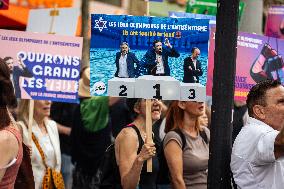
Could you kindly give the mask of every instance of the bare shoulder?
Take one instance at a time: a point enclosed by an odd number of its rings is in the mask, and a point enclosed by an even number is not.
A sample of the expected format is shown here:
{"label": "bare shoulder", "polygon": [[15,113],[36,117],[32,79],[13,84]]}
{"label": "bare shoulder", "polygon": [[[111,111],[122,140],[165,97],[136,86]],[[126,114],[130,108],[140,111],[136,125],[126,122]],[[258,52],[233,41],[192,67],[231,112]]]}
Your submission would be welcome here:
{"label": "bare shoulder", "polygon": [[3,131],[0,131],[0,154],[9,152],[13,151],[12,149],[18,148],[18,142],[16,138],[11,132],[5,130],[1,130]]}
{"label": "bare shoulder", "polygon": [[0,131],[0,144],[8,143],[13,141],[15,139],[14,135],[10,132],[5,130],[1,130],[3,131]]}
{"label": "bare shoulder", "polygon": [[135,130],[131,128],[126,128],[122,129],[117,138],[120,140],[122,139],[133,140],[137,140],[138,138]]}

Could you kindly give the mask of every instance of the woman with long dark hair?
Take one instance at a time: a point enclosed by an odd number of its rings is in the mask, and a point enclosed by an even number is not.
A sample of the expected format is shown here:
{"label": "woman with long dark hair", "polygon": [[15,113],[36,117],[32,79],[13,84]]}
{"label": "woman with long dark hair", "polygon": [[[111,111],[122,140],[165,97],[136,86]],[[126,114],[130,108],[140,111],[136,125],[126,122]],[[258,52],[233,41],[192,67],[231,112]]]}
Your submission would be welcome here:
{"label": "woman with long dark hair", "polygon": [[1,58],[0,61],[0,189],[13,189],[20,164],[21,164],[23,155],[22,142],[21,130],[17,126],[14,119],[8,109],[8,108],[12,108],[16,107],[17,103],[12,82],[11,83],[9,68]]}

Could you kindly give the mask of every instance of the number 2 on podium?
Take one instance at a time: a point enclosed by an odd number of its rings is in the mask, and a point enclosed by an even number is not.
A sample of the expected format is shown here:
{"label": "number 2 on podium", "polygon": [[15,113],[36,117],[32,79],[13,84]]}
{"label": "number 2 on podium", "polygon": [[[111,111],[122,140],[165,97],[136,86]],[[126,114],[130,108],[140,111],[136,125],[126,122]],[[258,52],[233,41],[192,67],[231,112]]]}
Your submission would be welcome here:
{"label": "number 2 on podium", "polygon": [[127,87],[124,85],[122,85],[118,88],[123,89],[119,92],[119,96],[127,96],[126,90],[127,92]]}

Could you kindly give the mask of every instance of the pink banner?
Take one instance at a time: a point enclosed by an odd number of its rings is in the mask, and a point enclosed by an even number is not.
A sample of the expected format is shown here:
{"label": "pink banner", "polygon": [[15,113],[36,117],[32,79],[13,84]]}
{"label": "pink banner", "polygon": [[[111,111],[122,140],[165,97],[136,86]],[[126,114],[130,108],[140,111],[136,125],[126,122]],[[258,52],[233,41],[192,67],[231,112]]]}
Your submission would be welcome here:
{"label": "pink banner", "polygon": [[265,35],[272,37],[279,38],[284,38],[284,6],[273,6],[269,8],[266,22],[265,31]]}
{"label": "pink banner", "polygon": [[0,45],[1,47],[0,56],[8,66],[11,73],[11,77],[17,98],[41,100],[47,100],[67,102],[78,102],[78,86],[82,48],[82,38],[78,37],[74,37],[53,35],[9,30],[0,30]]}
{"label": "pink banner", "polygon": [[[235,81],[235,100],[245,101],[248,93],[252,86],[258,82],[265,79],[270,79],[279,80],[283,86],[284,82],[284,65],[282,57],[280,53],[284,51],[284,40],[258,35],[243,32],[239,32],[237,46],[236,72]],[[210,43],[208,59],[208,75],[206,88],[208,96],[212,96],[213,76],[214,62],[215,38],[215,29],[212,29],[210,36]]]}

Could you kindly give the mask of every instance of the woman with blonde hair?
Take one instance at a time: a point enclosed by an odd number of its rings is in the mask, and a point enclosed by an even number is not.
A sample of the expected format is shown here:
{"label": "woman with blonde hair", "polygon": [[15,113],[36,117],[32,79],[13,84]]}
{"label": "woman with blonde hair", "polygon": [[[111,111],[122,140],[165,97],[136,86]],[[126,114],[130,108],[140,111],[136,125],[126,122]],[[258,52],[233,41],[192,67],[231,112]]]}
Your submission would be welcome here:
{"label": "woman with blonde hair", "polygon": [[[205,106],[203,102],[185,101],[173,101],[168,110],[165,129],[166,134],[163,145],[164,149],[164,153],[169,167],[171,178],[171,183],[174,189],[207,189],[207,174],[209,154],[209,147],[210,133],[208,128],[199,125],[199,119],[203,114]],[[181,132],[177,132],[178,129]]]}
{"label": "woman with blonde hair", "polygon": [[16,97],[15,97],[13,85],[10,79],[10,75],[9,68],[5,63],[0,57],[0,189],[10,189],[14,188],[15,183],[17,174],[21,163],[23,155],[22,140],[21,132],[15,123],[14,119],[9,112],[8,107],[15,107],[17,104]]}
{"label": "woman with blonde hair", "polygon": [[[32,168],[34,176],[36,189],[43,188],[43,182],[46,172],[49,168],[56,171],[58,173],[60,173],[61,165],[61,156],[60,149],[59,136],[56,122],[49,119],[51,103],[51,101],[43,100],[34,100],[34,113],[32,125],[32,144],[31,142],[32,154],[31,158],[32,164]],[[28,118],[29,100],[21,100],[19,105],[18,120],[19,125],[23,128],[23,139],[25,144],[30,144],[28,133]]]}

